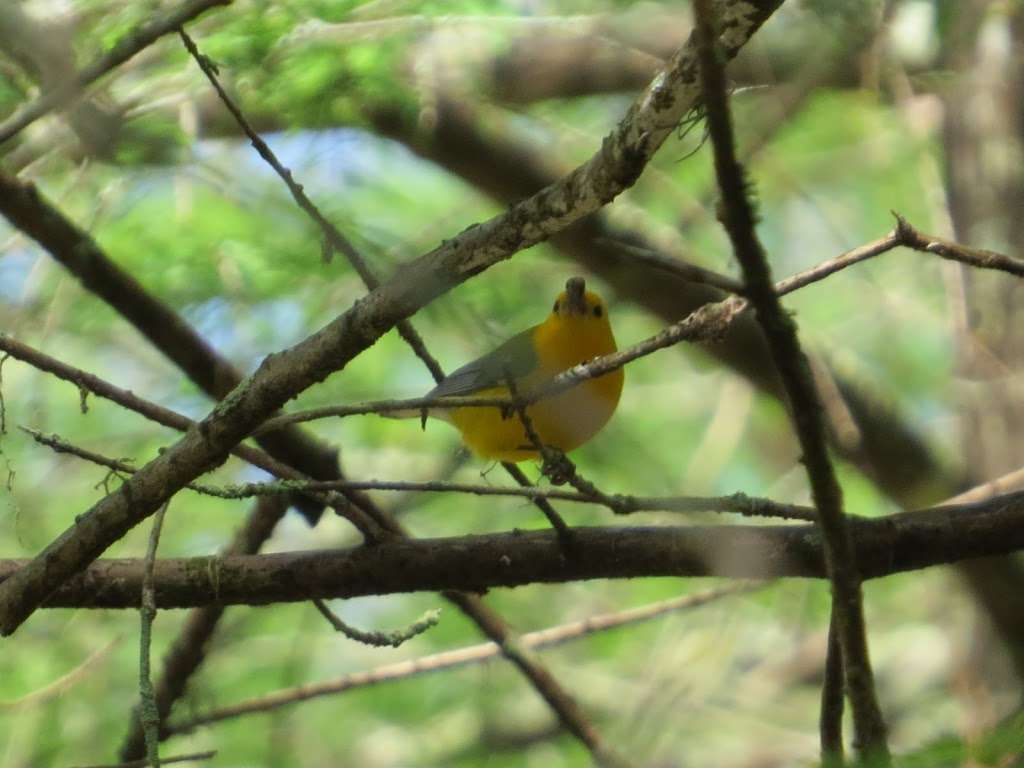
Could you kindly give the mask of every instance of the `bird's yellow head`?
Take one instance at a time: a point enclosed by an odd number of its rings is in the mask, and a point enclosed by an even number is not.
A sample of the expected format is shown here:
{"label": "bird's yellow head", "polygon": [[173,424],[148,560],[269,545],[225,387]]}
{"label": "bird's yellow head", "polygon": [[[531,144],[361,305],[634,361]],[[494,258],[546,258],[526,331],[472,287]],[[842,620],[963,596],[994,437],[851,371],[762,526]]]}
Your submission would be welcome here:
{"label": "bird's yellow head", "polygon": [[569,279],[566,284],[565,290],[559,294],[554,303],[550,320],[557,321],[581,321],[598,324],[604,326],[608,325],[607,308],[601,297],[595,293],[587,290],[584,279],[577,276]]}

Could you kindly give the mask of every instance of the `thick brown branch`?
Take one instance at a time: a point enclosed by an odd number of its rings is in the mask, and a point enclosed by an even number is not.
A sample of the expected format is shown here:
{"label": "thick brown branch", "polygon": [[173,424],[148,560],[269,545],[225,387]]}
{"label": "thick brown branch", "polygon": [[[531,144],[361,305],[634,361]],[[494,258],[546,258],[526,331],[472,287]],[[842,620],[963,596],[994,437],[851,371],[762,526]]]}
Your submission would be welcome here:
{"label": "thick brown branch", "polygon": [[[154,583],[157,607],[171,608],[213,604],[257,604],[423,591],[470,590],[609,578],[718,576],[731,578],[826,577],[821,535],[814,524],[775,526],[725,526],[574,528],[574,558],[566,559],[556,535],[550,529],[424,540],[395,540],[354,549],[244,556],[222,556],[161,560],[156,562]],[[850,526],[858,562],[865,579],[1024,549],[1024,492],[976,504],[905,513],[877,519],[856,519]],[[53,593],[44,604],[49,607],[134,608],[139,604],[143,563],[137,559],[99,560]],[[26,560],[0,560],[0,579],[6,584]]]}

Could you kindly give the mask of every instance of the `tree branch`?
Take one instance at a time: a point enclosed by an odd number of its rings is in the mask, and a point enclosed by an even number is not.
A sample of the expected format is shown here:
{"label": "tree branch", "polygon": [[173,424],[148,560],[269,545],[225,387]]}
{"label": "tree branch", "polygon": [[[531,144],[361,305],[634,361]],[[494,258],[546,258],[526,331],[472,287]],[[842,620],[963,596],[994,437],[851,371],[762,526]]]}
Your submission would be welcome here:
{"label": "tree branch", "polygon": [[695,0],[702,92],[713,149],[717,177],[722,196],[722,221],[744,274],[749,300],[763,329],[792,406],[791,412],[819,519],[824,545],[825,562],[832,588],[834,617],[842,654],[847,694],[850,698],[857,747],[862,756],[883,766],[890,762],[885,726],[877,699],[869,657],[857,559],[843,509],[842,493],[828,455],[822,406],[807,361],[799,344],[795,323],[783,309],[772,282],[768,262],[755,231],[755,216],[748,197],[748,184],[735,153],[732,124],[723,69],[719,57],[715,25],[727,23],[723,17],[714,15],[710,0]]}
{"label": "tree branch", "polygon": [[[353,689],[483,662],[501,655],[501,649],[494,643],[489,642],[383,666],[368,671],[351,673],[335,680],[285,689],[195,716],[181,722],[169,724],[167,736],[190,732],[198,727],[249,714],[271,711],[310,699],[341,693]],[[740,582],[608,614],[592,616],[586,619],[527,633],[520,638],[525,647],[535,650],[552,647],[584,636],[654,619],[671,612],[692,609],[734,595],[765,587],[767,582]]]}
{"label": "tree branch", "polygon": [[[76,385],[80,392],[89,392],[117,403],[122,407],[164,426],[183,432],[194,426],[195,422],[187,417],[103,380],[87,372],[69,365],[0,332],[0,351],[33,367]],[[345,497],[329,495],[306,495],[316,506],[326,505],[332,507],[341,516],[349,520],[364,536],[374,539],[381,535],[380,527],[360,505]],[[309,476],[248,445],[238,444],[231,449],[231,454],[282,479],[301,481],[310,480]],[[134,473],[135,467],[121,465],[111,469]],[[101,458],[97,463],[111,466]],[[353,497],[356,502],[362,502],[361,498]]]}
{"label": "tree branch", "polygon": [[[353,549],[243,556],[220,556],[157,560],[153,576],[157,607],[177,608],[201,605],[260,604],[424,591],[476,591],[489,588],[612,578],[716,576],[730,578],[826,577],[821,534],[814,524],[774,526],[684,526],[605,528],[573,528],[577,546],[572,559],[565,558],[556,534],[549,529],[435,539],[397,539]],[[1024,491],[983,502],[896,514],[885,518],[851,520],[850,531],[856,557],[865,579],[1024,549]],[[47,598],[45,607],[137,608],[141,593],[142,561],[137,559],[103,559],[71,579]],[[0,560],[0,586],[8,584],[25,564],[26,560]]]}
{"label": "tree branch", "polygon": [[[234,118],[260,156],[284,182],[296,203],[320,229],[323,235],[325,261],[329,261],[334,250],[343,253],[361,278],[368,289],[373,290],[381,283],[358,250],[306,195],[302,186],[294,181],[291,171],[282,164],[267,144],[252,127],[218,81],[216,67],[211,60],[200,52],[194,42],[182,28],[179,33],[183,43],[215,90],[218,97]],[[429,370],[437,382],[444,376],[440,365],[427,349],[422,339],[409,321],[404,320],[395,324],[399,334]]]}
{"label": "tree branch", "polygon": [[158,712],[150,671],[150,662],[152,629],[157,613],[154,595],[153,574],[156,554],[168,503],[164,503],[154,516],[146,554],[143,563],[143,572],[141,590],[140,627],[139,691],[140,697],[138,708],[140,722],[143,729],[147,760],[155,768],[160,768],[159,747],[159,734],[160,716]]}
{"label": "tree branch", "polygon": [[0,125],[0,145],[9,140],[26,127],[53,109],[66,105],[93,82],[128,60],[163,36],[175,30],[215,6],[230,4],[231,0],[188,0],[171,12],[157,19],[141,25],[120,40],[108,51],[82,70],[72,79],[60,86],[47,91],[36,100],[19,110]]}
{"label": "tree branch", "polygon": [[[224,605],[211,604],[193,609],[184,621],[182,629],[164,657],[162,663],[162,674],[154,687],[155,703],[159,714],[161,739],[165,736],[167,718],[175,701],[181,697],[191,676],[205,659],[207,645],[224,611]],[[257,501],[245,524],[239,528],[233,540],[224,550],[222,554],[253,554],[257,552],[286,511],[286,506],[280,498],[265,498]],[[127,733],[119,752],[120,759],[126,762],[140,758],[145,751],[144,736],[138,709],[134,709]]]}
{"label": "tree branch", "polygon": [[[16,227],[35,240],[57,261],[80,280],[84,287],[106,302],[131,324],[211,398],[220,400],[242,381],[242,375],[223,358],[178,314],[150,293],[133,277],[112,261],[87,232],[78,227],[41,196],[33,185],[0,173],[0,212]],[[290,429],[260,436],[257,441],[275,458],[317,479],[340,479],[336,451],[299,430]],[[321,505],[300,499],[296,504],[311,523],[320,517]]]}
{"label": "tree branch", "polygon": [[917,250],[938,255],[943,258],[978,268],[1002,271],[1024,278],[1024,261],[1004,254],[989,250],[972,248],[939,238],[921,233],[897,213],[893,213],[897,220],[896,234],[899,238],[900,244]]}

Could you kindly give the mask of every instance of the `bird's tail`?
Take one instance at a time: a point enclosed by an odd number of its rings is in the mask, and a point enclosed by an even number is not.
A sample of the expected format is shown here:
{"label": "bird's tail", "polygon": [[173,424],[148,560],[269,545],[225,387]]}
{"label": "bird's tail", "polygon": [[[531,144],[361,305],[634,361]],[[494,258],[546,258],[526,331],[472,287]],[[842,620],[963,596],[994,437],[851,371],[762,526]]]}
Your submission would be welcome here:
{"label": "bird's tail", "polygon": [[423,408],[410,408],[378,412],[381,417],[392,419],[411,419],[415,418],[421,420],[421,427],[425,428],[426,422],[428,417],[435,418],[446,419],[447,409],[427,408]]}

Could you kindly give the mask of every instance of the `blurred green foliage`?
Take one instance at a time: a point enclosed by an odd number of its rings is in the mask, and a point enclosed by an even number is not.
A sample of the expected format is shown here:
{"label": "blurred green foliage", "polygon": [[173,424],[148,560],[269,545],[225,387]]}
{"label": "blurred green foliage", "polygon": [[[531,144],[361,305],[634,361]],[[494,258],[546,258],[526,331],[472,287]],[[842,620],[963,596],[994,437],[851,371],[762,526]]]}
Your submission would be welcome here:
{"label": "blurred green foliage", "polygon": [[[171,35],[101,86],[141,109],[112,163],[84,162],[72,152],[44,154],[32,174],[49,198],[92,234],[113,260],[190,321],[215,347],[243,370],[318,329],[366,292],[342,257],[322,263],[319,233],[245,143],[232,138],[194,140],[186,121],[160,107],[209,98],[209,87]],[[365,129],[367,106],[387,105],[419,120],[429,96],[410,76],[411,55],[454,15],[599,15],[634,3],[238,1],[193,25],[197,43],[219,66],[248,114],[281,129],[267,138],[307,191],[383,275],[500,208],[462,182]],[[826,585],[792,581],[698,610],[583,639],[542,654],[614,745],[652,765],[813,764],[818,746],[815,725],[828,602]],[[585,766],[589,758],[571,738],[549,734],[552,716],[509,666],[495,662],[332,697],[219,725],[166,744],[165,755],[216,747],[216,766]],[[896,209],[927,231],[944,227],[934,124],[914,129],[890,94],[821,88],[749,160],[766,244],[777,276],[788,275],[886,233]],[[573,458],[605,491],[650,494],[743,492],[806,503],[806,484],[783,410],[686,347],[662,352],[629,366],[624,398],[612,425]],[[0,670],[0,768],[111,762],[137,695],[137,614],[84,611],[42,611],[4,644]],[[809,345],[893,404],[941,453],[955,403],[941,264],[900,251],[839,274],[788,299]],[[970,749],[951,736],[977,704],[954,676],[970,647],[969,604],[942,572],[932,570],[867,585],[868,615],[882,698],[906,766],[995,765],[1012,749],[998,735]],[[15,427],[22,423],[142,466],[176,435],[93,397],[82,414],[76,388],[7,360],[2,383],[8,430],[0,442],[0,538],[4,557],[30,557],[104,494],[105,471],[36,446]],[[37,249],[6,229],[0,235],[0,325],[30,345],[195,417],[210,403],[109,308],[91,296]],[[231,609],[179,714],[480,641],[469,621],[446,606],[440,626],[397,650],[367,649],[335,636],[309,604]],[[489,270],[417,314],[415,324],[449,371],[540,318],[574,266],[543,244]],[[692,135],[666,146],[640,182],[607,210],[611,219],[669,239],[706,267],[737,274],[715,214],[709,151]],[[318,438],[340,446],[346,470],[354,478],[433,479],[457,464],[452,479],[478,483],[485,468],[474,458],[458,466],[458,437],[448,426],[362,417],[311,425]],[[701,589],[706,583],[664,579],[496,590],[486,600],[523,632]],[[629,102],[622,95],[543,102],[501,119],[566,169],[589,156]],[[392,332],[353,363],[288,407],[418,395],[432,385],[422,366]],[[425,495],[411,504],[404,520],[419,537],[545,526],[537,511],[519,501]],[[185,492],[171,503],[159,552],[166,557],[212,553],[228,540],[247,507]],[[75,47],[82,62],[106,48],[163,4],[82,3]],[[401,626],[441,599],[427,594],[351,601],[334,606],[347,620],[370,628]],[[290,514],[274,534],[269,550],[346,546],[354,539],[342,521],[328,516],[314,531]],[[849,509],[863,515],[886,514],[892,505],[853,467],[839,466]],[[769,87],[735,97],[741,146],[760,138],[760,114],[778,101]],[[659,329],[652,317],[607,293],[620,344],[633,343]],[[154,659],[166,651],[185,614],[168,610],[156,619]],[[110,556],[141,556],[149,532],[145,524],[110,549]],[[617,525],[601,508],[566,507],[571,524]],[[530,746],[503,752],[485,746],[492,734],[539,735]],[[24,81],[0,77],[0,110],[9,112],[23,96]],[[210,481],[253,479],[259,474],[231,460]],[[378,36],[338,24],[405,19]],[[669,515],[646,515],[629,523],[685,523]],[[505,33],[480,22],[479,38],[492,42]],[[485,482],[506,482],[496,469]]]}

